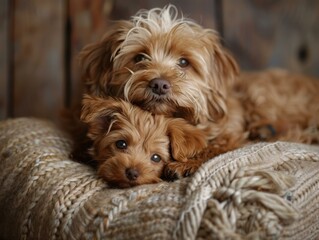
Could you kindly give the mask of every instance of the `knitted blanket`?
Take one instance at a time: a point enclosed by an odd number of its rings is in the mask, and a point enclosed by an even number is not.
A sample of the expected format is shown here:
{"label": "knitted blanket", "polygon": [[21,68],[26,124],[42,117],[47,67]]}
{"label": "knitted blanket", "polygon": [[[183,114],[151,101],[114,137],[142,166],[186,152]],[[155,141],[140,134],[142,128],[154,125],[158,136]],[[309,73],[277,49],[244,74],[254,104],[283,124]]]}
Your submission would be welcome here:
{"label": "knitted blanket", "polygon": [[52,123],[43,120],[27,118],[0,121],[0,239],[185,239],[316,239],[319,235],[319,146],[314,146],[282,142],[253,144],[219,156],[208,161],[191,177],[170,183],[166,182],[140,186],[128,189],[112,189],[88,166],[70,160],[69,155],[72,143],[69,137]]}

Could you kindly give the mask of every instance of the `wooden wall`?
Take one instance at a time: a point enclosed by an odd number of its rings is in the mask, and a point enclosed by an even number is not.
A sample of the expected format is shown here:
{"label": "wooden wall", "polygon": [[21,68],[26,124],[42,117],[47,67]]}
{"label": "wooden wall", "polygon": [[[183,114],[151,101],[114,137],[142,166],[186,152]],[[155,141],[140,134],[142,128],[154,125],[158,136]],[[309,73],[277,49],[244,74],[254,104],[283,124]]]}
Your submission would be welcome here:
{"label": "wooden wall", "polygon": [[252,1],[242,0],[224,0],[224,30],[226,44],[234,54],[240,61],[241,67],[245,69],[262,69],[266,67],[283,67],[297,72],[301,72],[319,77],[319,46],[318,42],[319,38],[319,1],[315,0],[282,0],[278,1],[264,0],[256,0]]}
{"label": "wooden wall", "polygon": [[268,67],[284,67],[291,70],[319,76],[319,47],[317,43],[319,36],[319,2],[315,0],[283,0],[279,1],[269,0],[173,0],[169,1],[139,0],[27,0],[0,0],[0,120],[9,117],[32,116],[51,119],[57,121],[61,109],[74,103],[81,96],[81,86],[77,56],[80,50],[87,44],[98,40],[108,28],[110,20],[127,19],[141,8],[147,9],[155,7],[162,7],[170,2],[183,11],[184,15],[194,19],[205,27],[217,29],[223,36],[224,44],[231,50],[243,69],[262,69]]}
{"label": "wooden wall", "polygon": [[8,40],[9,28],[9,13],[8,0],[0,0],[0,7],[1,5],[0,12],[0,119],[4,119],[7,115],[8,111],[8,108],[10,104],[8,101],[9,97],[9,78],[10,80],[9,71],[9,61],[8,57],[10,49]]}

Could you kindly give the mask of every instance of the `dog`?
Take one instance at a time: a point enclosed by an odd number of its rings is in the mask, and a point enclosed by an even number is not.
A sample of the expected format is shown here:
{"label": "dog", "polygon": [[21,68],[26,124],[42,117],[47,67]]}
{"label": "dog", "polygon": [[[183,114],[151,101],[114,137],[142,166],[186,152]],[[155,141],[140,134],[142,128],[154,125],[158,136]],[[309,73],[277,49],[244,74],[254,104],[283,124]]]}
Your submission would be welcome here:
{"label": "dog", "polygon": [[135,106],[126,101],[110,97],[102,98],[85,95],[83,98],[83,105],[81,113],[81,120],[88,125],[88,129],[87,136],[92,142],[89,152],[93,160],[97,161],[97,171],[100,176],[107,181],[110,186],[125,188],[143,184],[147,184],[160,182],[165,165],[175,160],[180,162],[184,162],[198,153],[200,149],[206,147],[207,141],[205,132],[188,123],[184,119],[178,118],[167,118],[162,115],[154,115]]}
{"label": "dog", "polygon": [[[129,20],[117,21],[98,42],[86,46],[80,54],[80,59],[86,94],[103,98],[114,97],[123,99],[128,102],[156,115],[163,115],[168,118],[182,118],[199,129],[205,129],[208,133],[208,143],[213,149],[211,157],[237,148],[252,141],[271,141],[282,140],[309,143],[318,143],[319,93],[319,82],[309,77],[290,73],[284,70],[276,69],[247,73],[241,72],[235,59],[221,43],[218,33],[211,29],[206,29],[193,21],[180,16],[176,8],[172,4],[161,9],[157,8],[140,11]],[[184,172],[186,163],[177,161],[173,164],[172,171],[182,168]],[[191,167],[193,172],[197,167]]]}

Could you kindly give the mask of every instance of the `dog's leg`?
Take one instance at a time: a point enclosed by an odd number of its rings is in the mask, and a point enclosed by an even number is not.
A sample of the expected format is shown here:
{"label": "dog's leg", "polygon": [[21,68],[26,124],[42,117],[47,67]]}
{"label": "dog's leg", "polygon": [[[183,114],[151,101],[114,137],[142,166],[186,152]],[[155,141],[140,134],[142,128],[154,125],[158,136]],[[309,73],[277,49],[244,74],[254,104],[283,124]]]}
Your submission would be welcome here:
{"label": "dog's leg", "polygon": [[176,161],[172,161],[165,165],[162,176],[162,179],[170,181],[190,176],[195,173],[202,164],[211,159],[219,155],[238,148],[244,144],[243,139],[229,139],[225,138],[228,140],[218,141],[217,139],[212,142],[203,150],[192,158],[187,160],[186,162]]}
{"label": "dog's leg", "polygon": [[182,179],[180,178],[191,176],[202,164],[202,163],[206,161],[204,159],[200,161],[194,160],[189,160],[186,162],[180,162],[176,161],[166,164],[163,170],[162,176],[161,178],[167,181],[173,181],[177,179]]}

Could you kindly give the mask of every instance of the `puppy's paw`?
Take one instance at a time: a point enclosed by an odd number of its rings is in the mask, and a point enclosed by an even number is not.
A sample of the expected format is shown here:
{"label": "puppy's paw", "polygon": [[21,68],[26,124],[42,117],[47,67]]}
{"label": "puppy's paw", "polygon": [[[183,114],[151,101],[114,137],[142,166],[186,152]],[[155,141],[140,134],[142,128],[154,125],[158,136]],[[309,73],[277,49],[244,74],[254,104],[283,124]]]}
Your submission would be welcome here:
{"label": "puppy's paw", "polygon": [[199,167],[200,165],[201,164],[193,160],[189,160],[188,162],[180,162],[174,161],[176,162],[171,162],[166,165],[165,166],[163,171],[162,178],[163,179],[167,181],[172,181],[193,175]]}
{"label": "puppy's paw", "polygon": [[252,140],[259,140],[264,141],[272,139],[277,135],[277,131],[273,124],[267,124],[265,125],[263,125],[255,127],[250,129],[249,134],[249,139]]}

